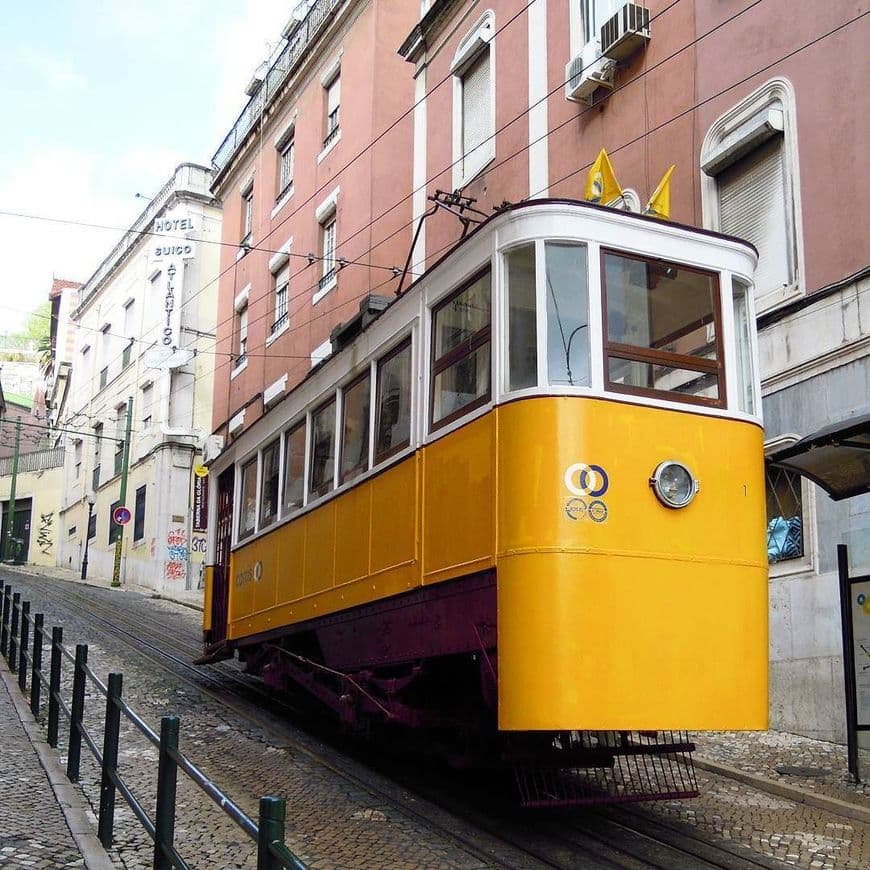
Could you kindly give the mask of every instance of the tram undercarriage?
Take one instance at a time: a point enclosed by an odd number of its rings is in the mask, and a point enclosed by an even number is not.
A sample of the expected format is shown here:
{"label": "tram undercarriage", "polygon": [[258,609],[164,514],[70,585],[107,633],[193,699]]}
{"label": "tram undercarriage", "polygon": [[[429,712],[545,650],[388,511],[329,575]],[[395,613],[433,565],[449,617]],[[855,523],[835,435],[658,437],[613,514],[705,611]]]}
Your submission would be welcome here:
{"label": "tram undercarriage", "polygon": [[237,649],[249,672],[261,676],[265,683],[280,692],[299,687],[331,710],[349,730],[361,733],[385,732],[420,751],[441,757],[455,768],[511,766],[522,806],[531,807],[617,803],[695,797],[698,793],[691,756],[695,746],[684,731],[499,731],[497,727],[498,671],[496,640],[496,579],[492,572],[413,592],[381,604],[371,604],[299,626],[297,630],[260,638]]}

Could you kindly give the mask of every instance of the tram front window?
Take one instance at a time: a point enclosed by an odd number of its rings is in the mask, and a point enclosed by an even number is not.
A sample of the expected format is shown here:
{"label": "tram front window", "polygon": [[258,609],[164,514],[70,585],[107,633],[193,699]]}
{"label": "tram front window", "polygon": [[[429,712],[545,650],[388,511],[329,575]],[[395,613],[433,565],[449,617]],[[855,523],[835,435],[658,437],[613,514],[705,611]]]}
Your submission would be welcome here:
{"label": "tram front window", "polygon": [[590,382],[588,306],[587,249],[585,245],[559,242],[547,242],[545,246],[547,317],[547,350],[549,383],[559,385],[588,386]]}
{"label": "tram front window", "polygon": [[724,380],[718,276],[712,273],[664,261],[605,251],[602,255],[605,317],[605,375],[608,387],[613,390],[724,407]]}
{"label": "tram front window", "polygon": [[751,415],[755,413],[754,380],[754,368],[751,344],[752,314],[750,307],[750,285],[739,279],[733,278],[733,300],[736,344],[738,409]]}

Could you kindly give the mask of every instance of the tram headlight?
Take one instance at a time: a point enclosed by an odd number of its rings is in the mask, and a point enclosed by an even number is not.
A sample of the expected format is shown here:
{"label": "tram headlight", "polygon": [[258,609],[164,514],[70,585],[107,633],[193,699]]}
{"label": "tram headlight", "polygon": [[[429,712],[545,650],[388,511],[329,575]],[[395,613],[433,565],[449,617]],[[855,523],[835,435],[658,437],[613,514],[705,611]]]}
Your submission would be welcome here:
{"label": "tram headlight", "polygon": [[679,462],[669,460],[661,463],[657,466],[650,480],[650,484],[661,503],[667,507],[676,509],[684,507],[690,503],[699,489],[699,483],[688,468]]}

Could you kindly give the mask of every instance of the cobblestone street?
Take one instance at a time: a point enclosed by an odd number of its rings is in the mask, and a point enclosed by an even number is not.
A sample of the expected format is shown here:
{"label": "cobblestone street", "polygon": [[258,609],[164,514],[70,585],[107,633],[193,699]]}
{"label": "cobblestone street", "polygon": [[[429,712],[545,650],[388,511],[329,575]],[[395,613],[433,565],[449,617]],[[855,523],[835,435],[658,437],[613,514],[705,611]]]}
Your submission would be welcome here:
{"label": "cobblestone street", "polygon": [[[199,687],[181,671],[170,670],[99,625],[106,612],[125,626],[139,626],[153,644],[159,636],[197,655],[200,614],[189,608],[125,591],[117,592],[18,575],[11,578],[35,610],[46,610],[46,624],[63,623],[67,647],[87,640],[90,666],[103,680],[110,670],[124,672],[124,698],[156,729],[161,715],[173,712],[181,717],[181,750],[254,818],[260,795],[273,794],[287,798],[287,843],[313,868],[429,868],[538,867],[535,859],[423,798],[265,710],[246,712],[242,701]],[[724,846],[749,862],[817,868],[861,868],[870,866],[869,800],[863,787],[847,783],[843,747],[772,732],[760,734],[693,735],[698,744],[700,798],[634,806],[630,812],[692,838]],[[179,778],[176,842],[193,867],[238,868],[255,866],[254,844],[183,777]],[[40,827],[39,843],[52,859],[39,858],[40,848],[16,819],[29,817],[36,809],[19,800],[20,778],[33,777],[33,770],[15,771],[16,752],[7,753],[4,731],[3,838],[0,862],[10,866],[76,866],[77,854],[64,852],[63,818]],[[122,776],[149,809],[154,810],[157,750],[129,725],[123,725],[119,763]],[[119,867],[144,868],[152,866],[152,844],[119,796],[113,857]],[[719,764],[787,785],[789,794],[776,794],[715,772]],[[82,766],[82,789],[93,809],[99,802],[99,769],[85,751]],[[89,690],[86,717],[92,734],[101,735],[104,700]],[[853,817],[805,802],[806,794],[847,802]],[[523,836],[529,835],[553,817],[532,812],[524,815]],[[239,663],[227,662],[201,673],[239,676]],[[95,607],[93,618],[67,598],[73,592]],[[564,820],[589,818],[591,811],[575,809]],[[777,772],[782,767],[805,768],[803,776]],[[39,808],[53,803],[28,788]],[[584,866],[584,853],[579,846],[572,860]],[[19,860],[43,860],[42,864],[13,863],[11,853]],[[7,700],[0,693],[0,712],[5,716]]]}

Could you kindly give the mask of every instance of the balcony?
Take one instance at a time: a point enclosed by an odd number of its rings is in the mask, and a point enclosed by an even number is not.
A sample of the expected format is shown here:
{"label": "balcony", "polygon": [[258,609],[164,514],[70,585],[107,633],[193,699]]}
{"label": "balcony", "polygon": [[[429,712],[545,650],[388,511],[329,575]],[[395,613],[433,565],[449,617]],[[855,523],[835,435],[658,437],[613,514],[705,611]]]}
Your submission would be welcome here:
{"label": "balcony", "polygon": [[316,40],[335,18],[334,13],[346,0],[316,0],[302,21],[287,34],[287,43],[270,67],[262,84],[253,95],[213,157],[212,162],[217,172],[222,172],[253,128],[260,120],[263,112],[293,73],[298,69]]}

